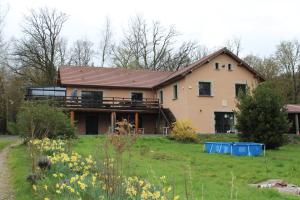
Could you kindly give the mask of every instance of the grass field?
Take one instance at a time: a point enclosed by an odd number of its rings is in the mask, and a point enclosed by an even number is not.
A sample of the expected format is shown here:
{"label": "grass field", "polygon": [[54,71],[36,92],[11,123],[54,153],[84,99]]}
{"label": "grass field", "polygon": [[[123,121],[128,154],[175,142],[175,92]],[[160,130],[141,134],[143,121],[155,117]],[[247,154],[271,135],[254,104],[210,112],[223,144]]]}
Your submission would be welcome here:
{"label": "grass field", "polygon": [[[248,184],[271,178],[280,178],[295,184],[300,185],[300,145],[286,145],[279,150],[267,151],[266,157],[235,157],[227,155],[217,155],[207,154],[203,152],[203,145],[199,144],[184,144],[169,140],[165,138],[153,136],[149,136],[138,139],[130,154],[124,155],[126,172],[130,175],[136,175],[153,179],[157,177],[165,175],[168,179],[170,184],[174,185],[176,193],[180,195],[181,199],[185,199],[185,185],[187,185],[190,199],[203,199],[207,200],[226,199],[230,199],[231,191],[234,195],[233,199],[248,200],[262,200],[266,199],[279,200],[300,200],[296,196],[281,194],[274,190],[270,189],[258,189],[248,186]],[[34,199],[29,185],[25,180],[30,170],[25,146],[20,146],[13,149],[10,155],[10,164],[14,176],[12,180],[17,192],[17,199],[24,200]],[[80,154],[87,155],[91,154],[100,159],[103,154],[102,145],[105,139],[103,136],[98,137],[92,136],[84,136],[74,141],[72,149]],[[232,141],[236,140],[235,136],[224,136],[202,136],[201,141]],[[232,178],[234,178],[232,187]]]}
{"label": "grass field", "polygon": [[8,145],[12,143],[12,140],[6,139],[4,139],[0,138],[0,151]]}

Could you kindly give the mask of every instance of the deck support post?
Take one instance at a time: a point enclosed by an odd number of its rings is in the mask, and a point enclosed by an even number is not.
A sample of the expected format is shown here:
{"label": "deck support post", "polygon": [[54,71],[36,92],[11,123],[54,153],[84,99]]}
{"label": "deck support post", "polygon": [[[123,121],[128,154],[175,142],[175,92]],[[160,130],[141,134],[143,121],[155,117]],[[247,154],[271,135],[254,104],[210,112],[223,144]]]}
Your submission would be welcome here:
{"label": "deck support post", "polygon": [[70,122],[71,126],[74,126],[74,121],[75,115],[74,111],[70,111]]}
{"label": "deck support post", "polygon": [[138,114],[136,111],[135,116],[135,132],[137,135],[138,131],[138,124],[139,124],[138,120],[139,116],[138,118]]}
{"label": "deck support post", "polygon": [[295,122],[296,134],[299,135],[300,135],[299,128],[299,120],[298,113],[295,113]]}
{"label": "deck support post", "polygon": [[116,119],[116,112],[111,112],[111,133],[114,133],[115,129]]}

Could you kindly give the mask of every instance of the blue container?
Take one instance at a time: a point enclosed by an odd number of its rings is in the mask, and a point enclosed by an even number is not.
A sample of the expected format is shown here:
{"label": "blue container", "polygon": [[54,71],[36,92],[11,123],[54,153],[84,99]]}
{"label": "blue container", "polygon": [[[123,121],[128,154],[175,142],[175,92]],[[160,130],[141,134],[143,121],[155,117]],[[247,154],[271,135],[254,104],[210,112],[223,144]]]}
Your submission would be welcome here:
{"label": "blue container", "polygon": [[238,156],[258,156],[262,154],[264,145],[260,143],[242,142],[235,142],[237,143],[233,143],[232,148],[232,154]]}
{"label": "blue container", "polygon": [[213,153],[230,154],[231,152],[231,150],[232,142],[205,142],[205,151],[209,153]]}
{"label": "blue container", "polygon": [[258,156],[262,154],[263,150],[264,144],[248,142],[205,142],[204,149],[204,151],[208,153],[212,153],[229,154],[237,156]]}

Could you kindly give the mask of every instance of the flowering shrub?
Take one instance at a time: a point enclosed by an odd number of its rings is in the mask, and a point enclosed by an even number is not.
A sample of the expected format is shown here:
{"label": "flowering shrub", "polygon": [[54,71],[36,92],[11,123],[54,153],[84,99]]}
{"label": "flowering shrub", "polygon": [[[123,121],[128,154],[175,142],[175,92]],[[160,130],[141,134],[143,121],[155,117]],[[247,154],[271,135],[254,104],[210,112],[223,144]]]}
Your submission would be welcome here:
{"label": "flowering shrub", "polygon": [[134,177],[124,177],[114,171],[116,162],[113,158],[106,159],[102,162],[98,162],[90,155],[85,157],[75,152],[66,153],[65,142],[60,140],[54,140],[44,139],[42,140],[35,140],[31,141],[37,150],[46,155],[51,163],[51,168],[44,172],[42,179],[32,185],[32,189],[44,200],[55,199],[121,199],[128,200],[133,199],[148,200],[162,200],[177,199],[180,197],[174,195],[171,187],[167,185],[165,177],[161,177],[158,182],[160,184],[153,184],[145,179]]}
{"label": "flowering shrub", "polygon": [[171,131],[170,138],[178,141],[187,142],[197,142],[197,140],[196,129],[192,127],[191,123],[189,121],[185,121],[183,120],[181,121],[177,121],[174,123],[173,124]]}

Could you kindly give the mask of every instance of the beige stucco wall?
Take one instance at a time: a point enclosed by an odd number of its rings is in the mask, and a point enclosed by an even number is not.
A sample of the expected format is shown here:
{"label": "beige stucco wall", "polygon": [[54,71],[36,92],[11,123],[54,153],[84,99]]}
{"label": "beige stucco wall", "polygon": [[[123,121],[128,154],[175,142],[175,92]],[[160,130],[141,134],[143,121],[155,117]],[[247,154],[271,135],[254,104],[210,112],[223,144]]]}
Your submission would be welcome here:
{"label": "beige stucco wall", "polygon": [[[164,94],[163,106],[171,109],[177,120],[186,119],[190,120],[195,128],[197,128],[198,132],[205,133],[214,133],[215,129],[214,112],[231,112],[236,108],[235,85],[237,83],[246,83],[248,87],[253,88],[258,84],[258,81],[251,72],[245,68],[237,65],[239,64],[230,57],[226,55],[221,55],[195,70],[184,78],[177,82],[161,88]],[[212,96],[206,97],[202,96],[198,96],[198,81],[206,81],[211,82],[212,88]],[[173,101],[173,85],[178,84],[178,99]],[[219,62],[219,70],[215,70],[215,63]],[[230,62],[232,66],[232,71],[229,71],[227,66]],[[156,91],[158,96],[160,88]],[[225,64],[225,68],[221,67]]]}

